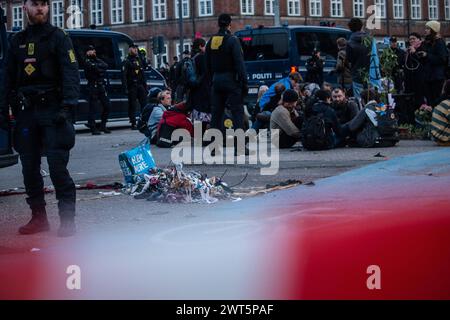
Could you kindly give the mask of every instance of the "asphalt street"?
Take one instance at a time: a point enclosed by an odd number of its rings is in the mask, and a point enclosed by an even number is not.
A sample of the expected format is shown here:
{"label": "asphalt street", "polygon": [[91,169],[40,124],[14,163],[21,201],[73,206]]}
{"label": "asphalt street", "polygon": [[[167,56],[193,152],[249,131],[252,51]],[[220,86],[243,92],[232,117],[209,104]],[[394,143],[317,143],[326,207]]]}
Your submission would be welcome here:
{"label": "asphalt street", "polygon": [[[193,169],[211,176],[225,174],[224,179],[229,185],[236,185],[236,192],[246,192],[264,190],[268,184],[273,185],[291,179],[299,180],[305,183],[332,176],[373,163],[407,155],[438,149],[431,141],[407,141],[403,140],[395,148],[373,149],[353,149],[348,148],[317,152],[303,151],[297,148],[280,151],[280,170],[276,176],[260,176],[260,165],[204,165],[186,166],[186,169]],[[122,223],[140,225],[155,224],[168,226],[188,223],[203,216],[207,217],[209,213],[220,210],[221,204],[165,204],[136,200],[127,195],[109,196],[101,193],[110,190],[90,190],[86,191],[78,191],[77,224],[79,233],[110,227],[119,228]],[[76,183],[82,185],[88,182],[100,184],[123,182],[123,177],[118,162],[118,154],[137,145],[144,138],[139,132],[118,127],[109,135],[93,136],[85,131],[78,131],[76,145],[71,154],[69,169]],[[51,232],[27,237],[17,236],[17,227],[29,220],[29,212],[23,195],[0,197],[0,251],[28,249],[55,237],[58,221],[55,194],[50,194],[46,196],[50,221],[53,227]],[[0,190],[23,187],[20,164],[12,167],[0,169]],[[152,152],[158,166],[165,167],[170,163],[171,150],[152,147]],[[44,178],[46,187],[52,184],[49,176]],[[43,158],[43,169],[48,172],[47,164]]]}

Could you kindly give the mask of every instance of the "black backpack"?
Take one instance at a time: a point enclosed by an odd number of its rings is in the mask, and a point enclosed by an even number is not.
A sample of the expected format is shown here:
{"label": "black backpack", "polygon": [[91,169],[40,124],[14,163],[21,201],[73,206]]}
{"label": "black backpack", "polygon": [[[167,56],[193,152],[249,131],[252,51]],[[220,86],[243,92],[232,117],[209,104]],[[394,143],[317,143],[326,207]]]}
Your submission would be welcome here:
{"label": "black backpack", "polygon": [[388,108],[384,110],[375,109],[376,115],[377,126],[374,125],[371,120],[368,119],[362,130],[357,135],[357,142],[358,146],[367,148],[376,147],[390,147],[394,146],[398,143],[399,139],[398,128],[398,121],[393,109]]}
{"label": "black backpack", "polygon": [[139,131],[139,132],[143,133],[146,137],[150,137],[152,135],[151,134],[148,127],[148,121],[153,110],[157,104],[147,104],[142,111],[139,119],[137,123],[137,127]]}
{"label": "black backpack", "polygon": [[181,72],[181,76],[180,83],[184,85],[184,86],[188,88],[192,88],[197,86],[199,81],[197,74],[194,60],[195,56],[192,58],[186,59],[182,61]]}
{"label": "black backpack", "polygon": [[301,132],[301,138],[302,144],[305,149],[312,150],[325,150],[330,148],[331,130],[327,128],[323,113],[321,113],[307,118],[303,124]]}

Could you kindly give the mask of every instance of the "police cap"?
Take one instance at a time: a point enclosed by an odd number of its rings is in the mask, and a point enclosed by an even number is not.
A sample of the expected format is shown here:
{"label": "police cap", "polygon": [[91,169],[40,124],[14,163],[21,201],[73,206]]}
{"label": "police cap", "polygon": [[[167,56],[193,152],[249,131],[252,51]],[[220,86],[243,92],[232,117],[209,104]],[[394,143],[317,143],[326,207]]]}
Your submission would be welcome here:
{"label": "police cap", "polygon": [[228,27],[231,23],[232,20],[230,15],[225,13],[224,13],[220,15],[218,19],[218,23],[219,27]]}
{"label": "police cap", "polygon": [[94,49],[96,48],[92,45],[90,45],[88,46],[86,51],[96,50]]}

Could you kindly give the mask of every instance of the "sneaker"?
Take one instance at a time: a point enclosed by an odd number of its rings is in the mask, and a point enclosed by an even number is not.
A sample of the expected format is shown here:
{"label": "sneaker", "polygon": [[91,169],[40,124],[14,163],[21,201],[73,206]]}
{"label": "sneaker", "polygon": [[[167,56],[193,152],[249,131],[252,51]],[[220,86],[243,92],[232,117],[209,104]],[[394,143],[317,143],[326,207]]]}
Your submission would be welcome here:
{"label": "sneaker", "polygon": [[18,229],[19,234],[26,235],[49,231],[50,229],[46,214],[34,214],[32,218],[26,225],[22,226]]}
{"label": "sneaker", "polygon": [[69,237],[75,235],[76,231],[76,227],[75,224],[74,219],[62,219],[57,233],[58,237]]}

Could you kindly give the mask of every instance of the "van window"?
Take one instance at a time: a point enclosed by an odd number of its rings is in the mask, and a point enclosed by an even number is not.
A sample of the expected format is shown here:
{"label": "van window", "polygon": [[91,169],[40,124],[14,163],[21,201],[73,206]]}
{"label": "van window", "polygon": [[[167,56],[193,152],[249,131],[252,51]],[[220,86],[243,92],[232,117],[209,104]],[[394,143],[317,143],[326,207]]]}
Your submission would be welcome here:
{"label": "van window", "polygon": [[289,50],[288,45],[288,33],[267,33],[263,34],[256,34],[240,35],[244,56],[245,61],[274,60],[283,59],[287,59]]}
{"label": "van window", "polygon": [[101,59],[107,63],[110,69],[117,69],[114,53],[112,38],[106,37],[91,37],[71,35],[71,37],[80,69],[84,69],[84,67],[86,56],[86,52],[89,45],[93,45],[96,49],[97,57]]}
{"label": "van window", "polygon": [[347,38],[347,33],[327,32],[296,32],[296,38],[298,50],[298,53],[303,60],[311,56],[314,49],[320,50],[321,56],[330,59],[336,59],[338,51],[337,47],[336,40],[341,37]]}
{"label": "van window", "polygon": [[127,41],[123,40],[119,40],[118,43],[118,47],[120,56],[119,58],[120,61],[124,61],[128,54],[129,47],[129,43]]}

